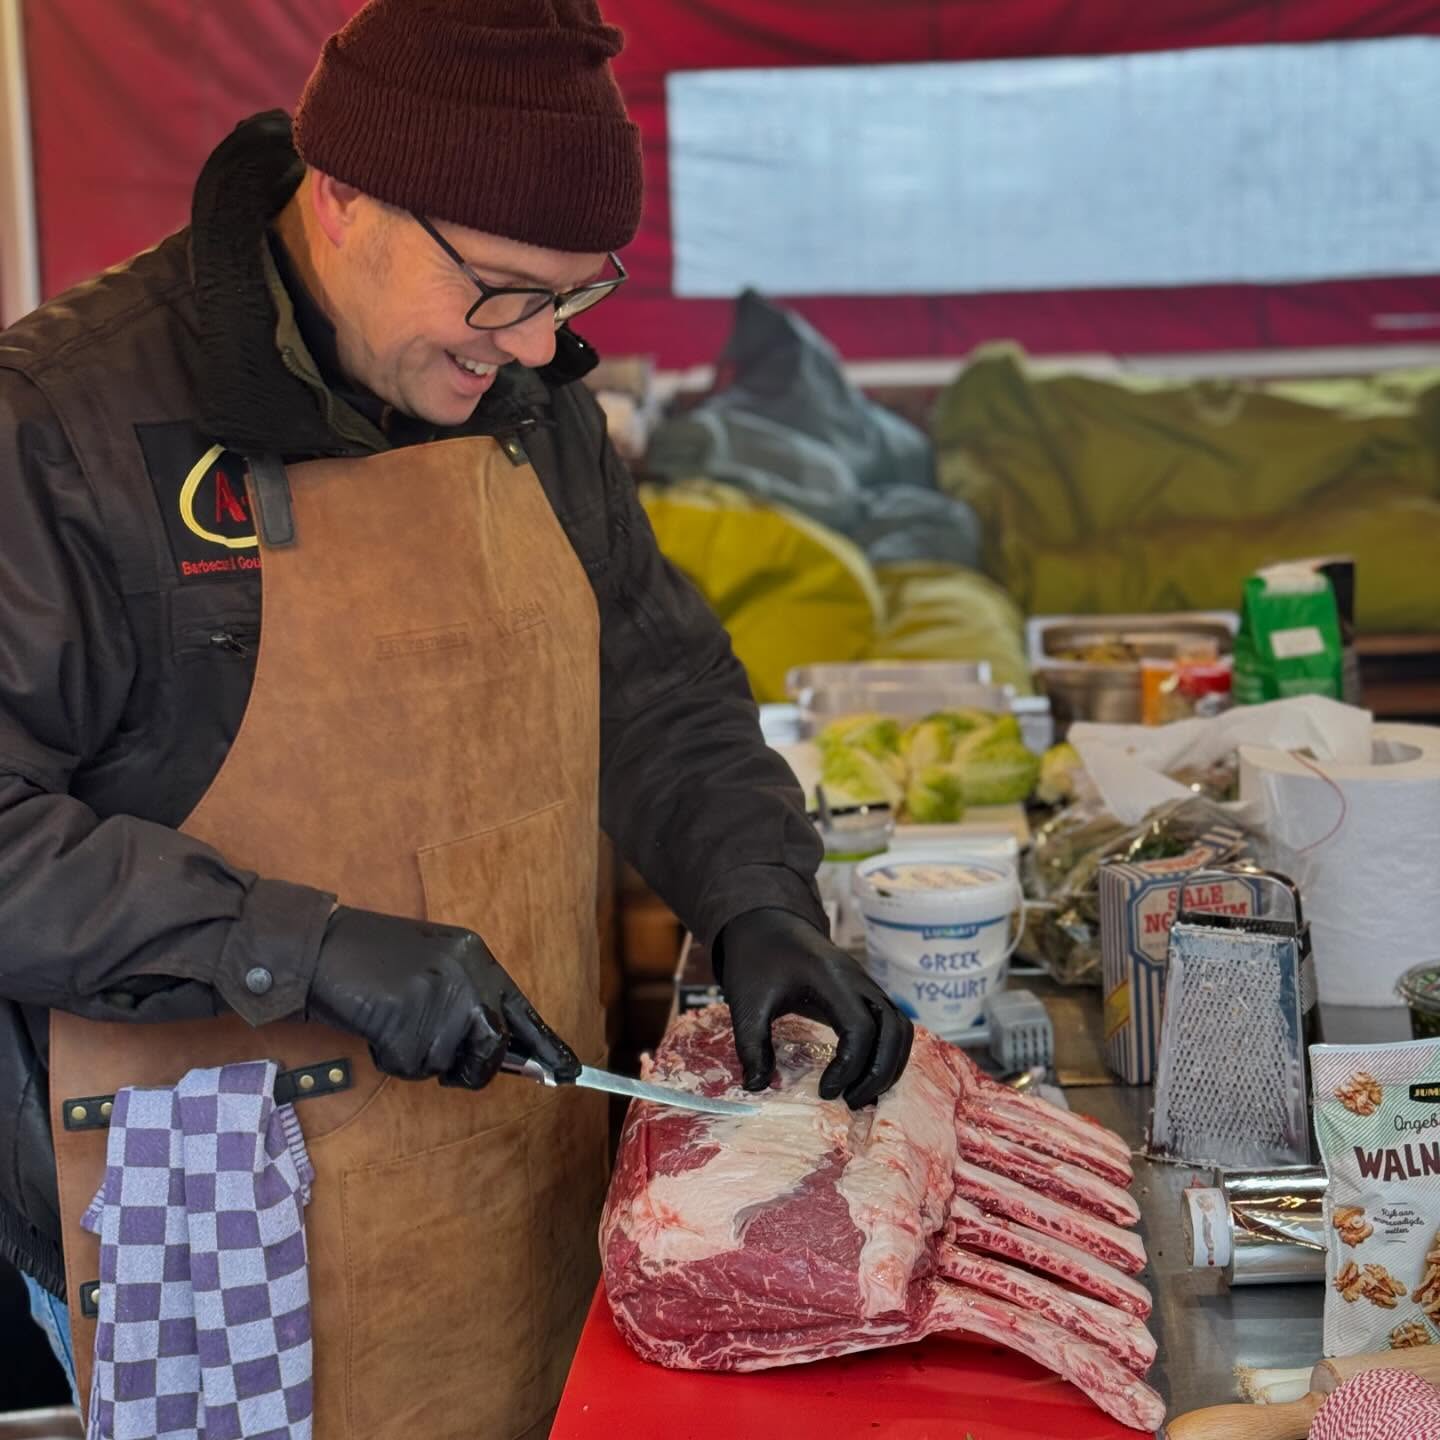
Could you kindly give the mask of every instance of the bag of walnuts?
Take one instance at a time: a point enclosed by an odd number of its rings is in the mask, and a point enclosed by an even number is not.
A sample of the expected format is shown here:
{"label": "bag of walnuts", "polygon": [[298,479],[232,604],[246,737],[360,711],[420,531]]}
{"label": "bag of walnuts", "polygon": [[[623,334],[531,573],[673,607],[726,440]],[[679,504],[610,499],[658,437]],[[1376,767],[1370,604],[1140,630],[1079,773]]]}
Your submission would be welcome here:
{"label": "bag of walnuts", "polygon": [[1310,1051],[1317,1134],[1328,1177],[1326,1208],[1328,1248],[1324,1338],[1326,1355],[1339,1356],[1440,1343],[1440,1040],[1361,1045],[1315,1045]]}

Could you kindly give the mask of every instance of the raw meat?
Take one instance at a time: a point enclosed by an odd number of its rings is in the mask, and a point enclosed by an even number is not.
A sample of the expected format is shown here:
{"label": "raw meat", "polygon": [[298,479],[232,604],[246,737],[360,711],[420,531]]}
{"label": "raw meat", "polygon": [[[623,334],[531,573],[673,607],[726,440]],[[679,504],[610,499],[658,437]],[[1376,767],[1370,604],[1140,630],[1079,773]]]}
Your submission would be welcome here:
{"label": "raw meat", "polygon": [[[968,1093],[966,1111],[988,1130],[1048,1156],[1088,1170],[1122,1188],[1133,1182],[1133,1172],[1128,1151],[1114,1149],[1080,1132],[1078,1126],[1086,1123],[1034,1097],[1019,1095],[999,1087],[992,1089],[977,1087]],[[1107,1141],[1119,1139],[1106,1132],[1100,1131]],[[1059,1123],[1062,1116],[1074,1124]],[[1089,1124],[1091,1131],[1100,1128]]]}
{"label": "raw meat", "polygon": [[1076,1385],[1104,1411],[1128,1426],[1153,1434],[1164,1421],[1166,1407],[1157,1393],[1125,1367],[1117,1364],[1104,1351],[1035,1316],[1030,1311],[959,1286],[946,1286],[937,1297],[932,1330],[943,1329],[967,1334],[1017,1350]]}
{"label": "raw meat", "polygon": [[951,1239],[1016,1261],[1031,1269],[1066,1280],[1077,1289],[1142,1319],[1148,1318],[1152,1307],[1150,1294],[1134,1279],[1078,1249],[1001,1218],[989,1216],[959,1197],[951,1202],[951,1221],[946,1234]]}
{"label": "raw meat", "polygon": [[1016,1220],[1030,1228],[1075,1246],[1133,1275],[1144,1268],[1146,1261],[1143,1245],[1134,1234],[1077,1209],[1045,1198],[1024,1186],[981,1169],[963,1160],[955,1161],[955,1193],[979,1206],[984,1211]]}
{"label": "raw meat", "polygon": [[1055,1107],[1035,1096],[1018,1092],[985,1075],[969,1063],[963,1082],[968,1094],[974,1094],[988,1109],[1014,1113],[1026,1122],[1068,1134],[1081,1151],[1091,1153],[1099,1160],[1103,1156],[1133,1178],[1130,1150],[1121,1138],[1089,1118]]}
{"label": "raw meat", "polygon": [[[1149,1310],[1148,1294],[1128,1273],[1144,1266],[1144,1248],[1114,1220],[1134,1214],[1114,1178],[1130,1171],[1119,1137],[1029,1097],[1001,1094],[962,1054],[919,1029],[906,1075],[875,1106],[857,1114],[818,1097],[818,1078],[834,1052],[831,1031],[797,1016],[775,1025],[777,1080],[756,1117],[731,1119],[637,1104],[630,1111],[601,1228],[607,1292],[619,1329],[641,1356],[675,1368],[753,1370],[905,1343],[942,1330],[1017,1349],[1079,1386],[1100,1407],[1127,1425],[1153,1432],[1163,1420],[1163,1402],[1142,1380],[1155,1348],[1140,1320]],[[719,1006],[680,1017],[646,1071],[650,1079],[738,1099],[740,1075],[726,1010]],[[1037,1129],[1051,1149],[1023,1143]]]}
{"label": "raw meat", "polygon": [[1043,1195],[1086,1209],[1118,1225],[1131,1226],[1138,1223],[1140,1215],[1138,1206],[1128,1191],[1077,1166],[1036,1154],[1022,1146],[986,1131],[980,1126],[963,1119],[956,1124],[961,1154],[973,1163],[1022,1184]]}
{"label": "raw meat", "polygon": [[1141,1321],[1087,1296],[1076,1294],[1046,1279],[967,1250],[956,1244],[945,1244],[940,1251],[940,1272],[948,1279],[959,1281],[1002,1299],[1009,1300],[1057,1324],[1079,1337],[1092,1339],[1137,1374],[1147,1373],[1156,1356],[1156,1343]]}

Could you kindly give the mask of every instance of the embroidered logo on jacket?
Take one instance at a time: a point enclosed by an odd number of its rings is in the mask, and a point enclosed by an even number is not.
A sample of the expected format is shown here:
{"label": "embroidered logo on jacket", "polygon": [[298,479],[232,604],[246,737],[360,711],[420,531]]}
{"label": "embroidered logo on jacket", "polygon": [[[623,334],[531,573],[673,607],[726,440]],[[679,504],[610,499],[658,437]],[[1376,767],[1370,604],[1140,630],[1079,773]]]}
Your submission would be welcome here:
{"label": "embroidered logo on jacket", "polygon": [[247,468],[243,457],[208,441],[194,425],[183,423],[137,424],[135,429],[164,521],[173,558],[181,579],[228,578],[247,572],[258,572],[261,564],[255,525],[246,488]]}

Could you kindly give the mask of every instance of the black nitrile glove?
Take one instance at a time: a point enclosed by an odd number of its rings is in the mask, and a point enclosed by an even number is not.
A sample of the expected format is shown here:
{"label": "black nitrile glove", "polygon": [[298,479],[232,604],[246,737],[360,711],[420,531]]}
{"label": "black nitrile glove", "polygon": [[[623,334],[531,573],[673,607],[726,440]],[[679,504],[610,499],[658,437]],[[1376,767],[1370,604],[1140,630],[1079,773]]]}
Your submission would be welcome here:
{"label": "black nitrile glove", "polygon": [[495,1078],[507,1049],[548,1066],[560,1080],[574,1080],[581,1065],[569,1047],[546,1025],[479,936],[470,930],[341,906],[332,915],[323,940],[306,1007],[306,1018],[362,1036],[368,1041],[377,1069],[409,1080],[438,1076],[443,1084],[479,1089]]}
{"label": "black nitrile glove", "polygon": [[822,1076],[819,1095],[830,1100],[842,1093],[852,1109],[872,1103],[900,1077],[910,1056],[913,1026],[853,958],[830,942],[816,927],[795,913],[766,907],[742,914],[726,924],[716,944],[716,968],[731,1013],[737,1051],[743,1067],[745,1089],[758,1091],[770,1085],[775,1063],[771,1034],[773,1020],[792,1012],[830,1025],[840,1037],[835,1057]]}

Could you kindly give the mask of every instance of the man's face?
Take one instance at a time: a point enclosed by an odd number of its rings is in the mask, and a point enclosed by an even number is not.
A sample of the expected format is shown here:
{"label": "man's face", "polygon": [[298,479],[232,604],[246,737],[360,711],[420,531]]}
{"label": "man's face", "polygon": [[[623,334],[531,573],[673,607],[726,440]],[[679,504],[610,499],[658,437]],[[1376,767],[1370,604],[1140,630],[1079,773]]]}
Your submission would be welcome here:
{"label": "man's face", "polygon": [[[463,425],[492,384],[498,368],[515,360],[530,367],[547,364],[555,352],[554,313],[549,305],[521,324],[497,331],[478,331],[467,324],[466,315],[480,295],[475,285],[412,217],[363,197],[342,247],[335,253],[329,287],[342,366],[353,379],[402,412],[440,426]],[[482,280],[493,286],[529,286],[563,293],[595,278],[604,266],[606,256],[547,250],[448,224],[436,226]]]}

